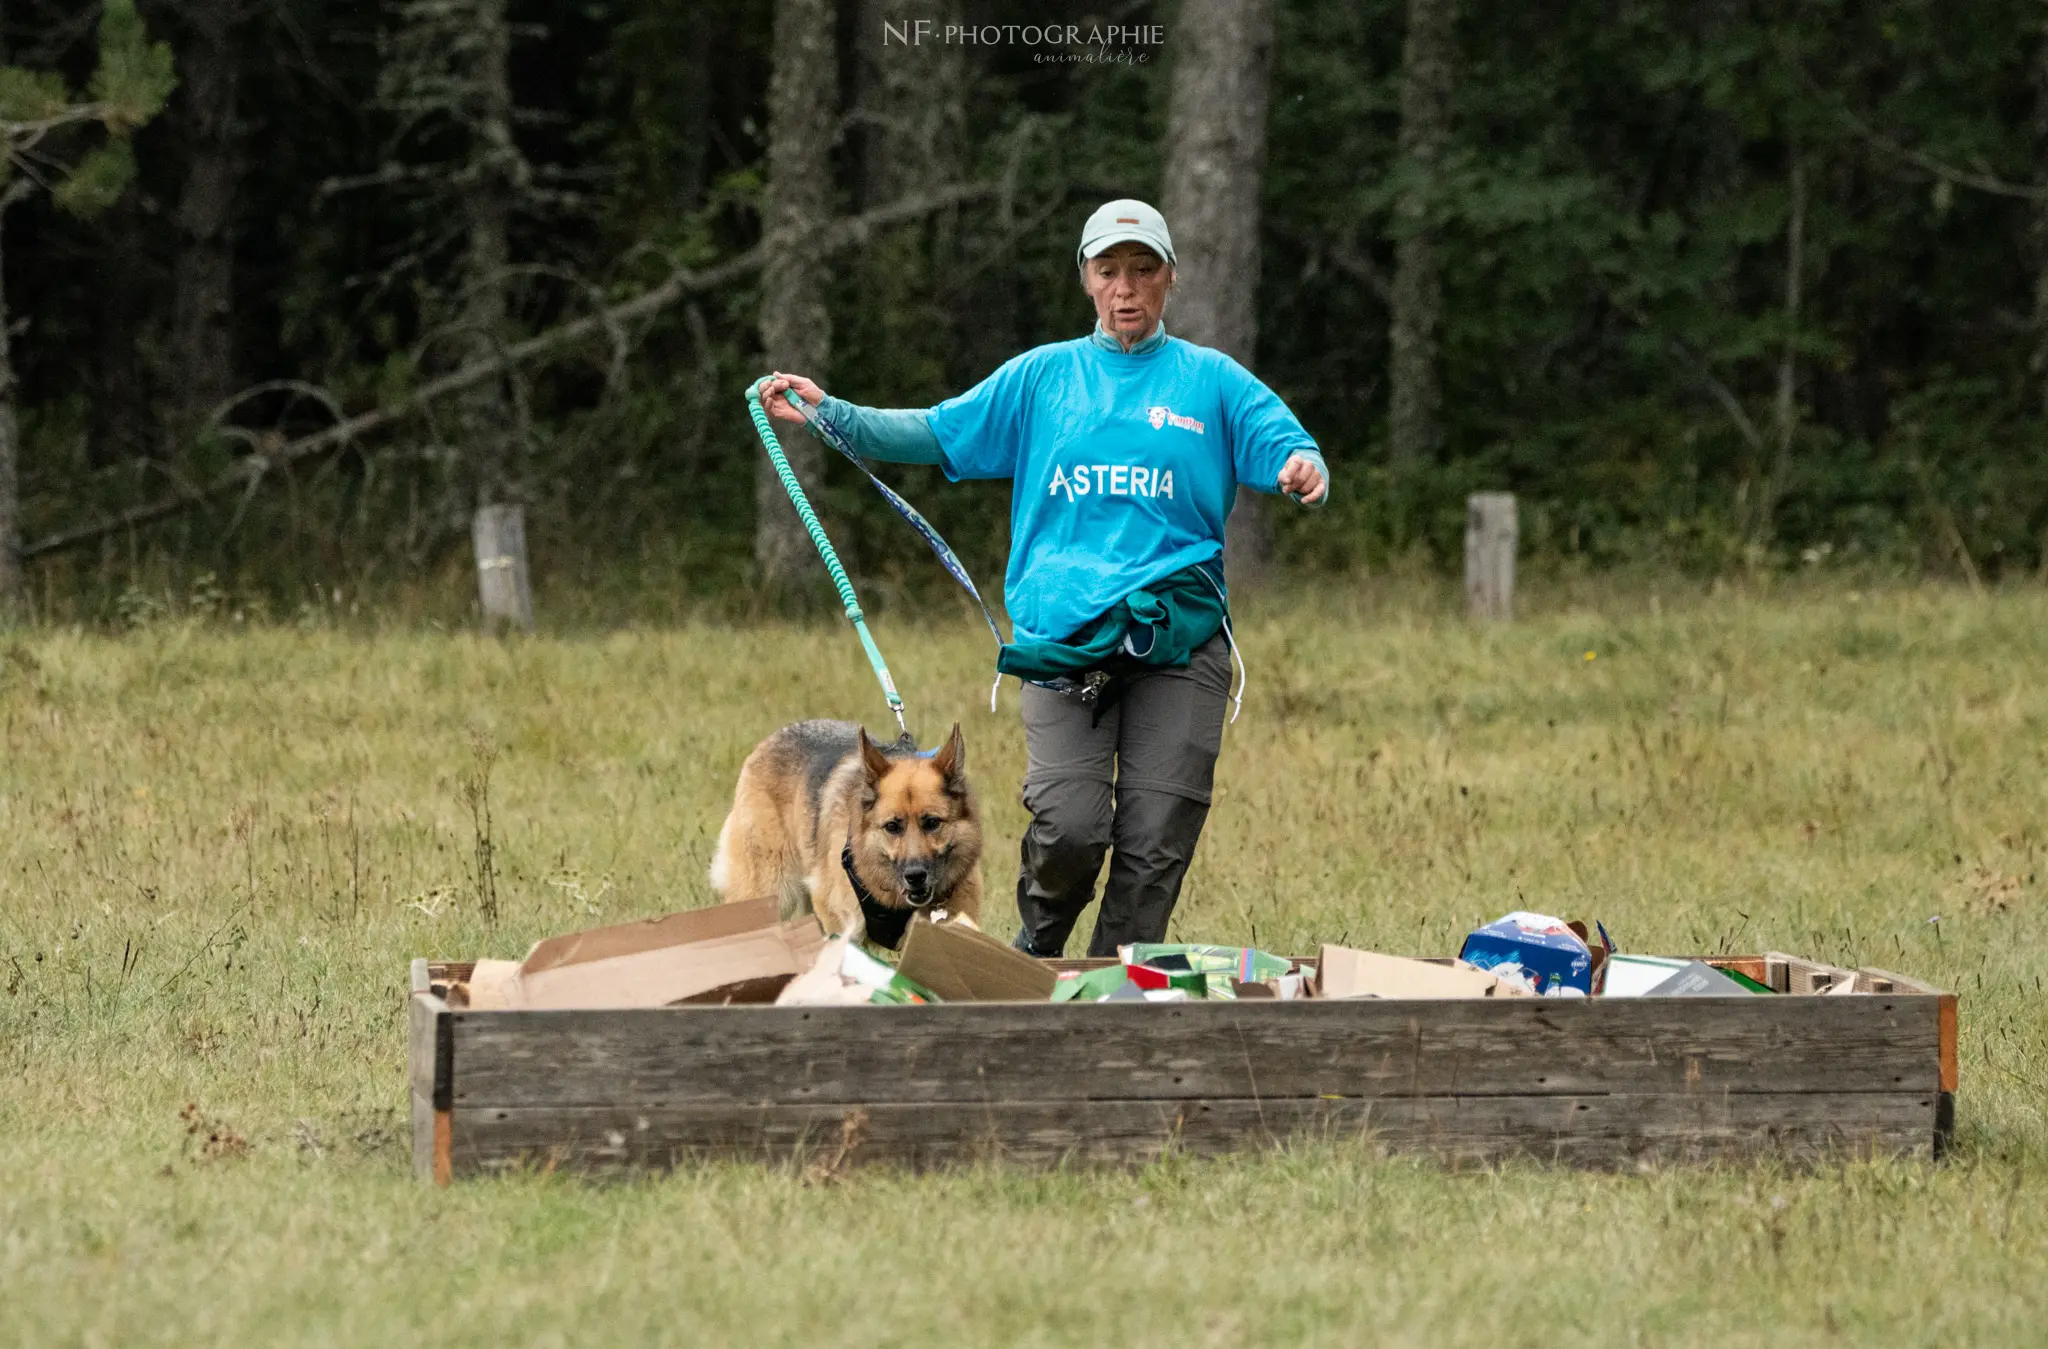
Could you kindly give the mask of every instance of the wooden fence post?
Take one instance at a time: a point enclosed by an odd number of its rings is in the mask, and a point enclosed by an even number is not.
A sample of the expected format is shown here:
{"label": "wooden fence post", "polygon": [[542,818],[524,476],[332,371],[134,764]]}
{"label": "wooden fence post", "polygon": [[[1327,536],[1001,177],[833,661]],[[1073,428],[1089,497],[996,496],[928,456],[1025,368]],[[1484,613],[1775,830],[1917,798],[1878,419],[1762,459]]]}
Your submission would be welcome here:
{"label": "wooden fence post", "polygon": [[1465,585],[1468,613],[1470,618],[1505,622],[1512,619],[1518,534],[1516,500],[1512,493],[1491,492],[1469,495],[1465,548]]}
{"label": "wooden fence post", "polygon": [[522,506],[515,505],[482,506],[474,513],[472,530],[481,605],[487,629],[508,625],[527,632],[533,629],[533,614]]}

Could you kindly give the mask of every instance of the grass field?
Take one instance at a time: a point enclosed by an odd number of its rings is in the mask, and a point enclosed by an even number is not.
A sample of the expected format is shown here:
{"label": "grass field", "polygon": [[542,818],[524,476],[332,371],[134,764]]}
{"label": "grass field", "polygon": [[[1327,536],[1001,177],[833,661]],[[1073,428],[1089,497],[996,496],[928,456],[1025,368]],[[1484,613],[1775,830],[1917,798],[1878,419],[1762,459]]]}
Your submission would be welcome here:
{"label": "grass field", "polygon": [[[1361,592],[1243,606],[1251,691],[1226,741],[1216,808],[1177,916],[1177,935],[1300,951],[1325,938],[1397,951],[1448,952],[1470,925],[1516,907],[1602,918],[1625,949],[1763,950],[1887,966],[1962,993],[1959,1154],[1948,1162],[1581,1175],[1528,1166],[1461,1174],[1328,1142],[1220,1163],[1170,1159],[1136,1173],[865,1175],[822,1187],[789,1172],[722,1166],[618,1185],[536,1176],[429,1190],[410,1180],[403,1070],[406,959],[518,954],[537,935],[705,903],[708,855],[743,753],[783,720],[880,712],[856,645],[836,626],[634,630],[499,643],[425,630],[236,628],[166,620],[121,636],[34,629],[0,639],[0,1344],[1334,1344],[1566,1345],[2043,1344],[2048,1332],[2048,592],[1819,588],[1774,598],[1665,589],[1538,593],[1512,630],[1469,630],[1437,595]],[[964,618],[921,633],[877,624],[927,740],[960,719],[991,827],[990,892],[1008,893],[1021,821],[1015,686],[987,713],[987,641]],[[477,780],[487,771],[496,925],[477,885]]]}

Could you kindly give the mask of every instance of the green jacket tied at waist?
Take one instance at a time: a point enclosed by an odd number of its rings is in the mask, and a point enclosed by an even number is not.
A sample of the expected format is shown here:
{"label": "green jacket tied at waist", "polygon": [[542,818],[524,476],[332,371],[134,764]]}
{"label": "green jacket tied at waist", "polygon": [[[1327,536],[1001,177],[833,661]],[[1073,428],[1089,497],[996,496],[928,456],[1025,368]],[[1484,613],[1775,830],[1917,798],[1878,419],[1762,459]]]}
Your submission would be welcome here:
{"label": "green jacket tied at waist", "polygon": [[999,672],[1035,681],[1075,675],[1097,667],[1114,671],[1118,666],[1186,667],[1194,651],[1221,631],[1228,614],[1221,586],[1203,564],[1197,564],[1130,593],[1088,627],[1062,641],[1034,639],[1002,646],[997,660]]}

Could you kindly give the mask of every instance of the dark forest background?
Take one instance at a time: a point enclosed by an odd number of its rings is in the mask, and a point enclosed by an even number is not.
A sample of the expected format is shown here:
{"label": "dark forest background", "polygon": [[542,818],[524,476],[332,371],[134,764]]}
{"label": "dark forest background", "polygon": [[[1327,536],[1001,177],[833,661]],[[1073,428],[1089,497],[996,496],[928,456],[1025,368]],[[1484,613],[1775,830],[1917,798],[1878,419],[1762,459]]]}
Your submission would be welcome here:
{"label": "dark forest background", "polygon": [[[1293,405],[1327,452],[1337,486],[1328,511],[1250,516],[1233,552],[1291,574],[1453,561],[1469,490],[1518,492],[1525,552],[1541,563],[1641,563],[1711,573],[1860,565],[1994,582],[2048,571],[2048,15],[2037,0],[1745,3],[1740,0],[1269,0],[1070,4],[817,0],[112,0],[108,8],[19,0],[0,9],[0,110],[12,156],[0,217],[7,340],[0,367],[0,579],[39,613],[100,616],[175,604],[283,611],[422,593],[468,604],[469,519],[480,502],[522,503],[544,609],[638,608],[765,594],[812,564],[791,550],[787,505],[763,489],[742,387],[769,366],[802,369],[856,402],[921,406],[962,389],[1023,348],[1087,330],[1071,257],[1080,220],[1107,196],[1140,195],[1167,208],[1185,264],[1168,328],[1234,350]],[[865,590],[944,584],[916,542],[852,477],[812,455],[801,466]],[[1006,492],[902,469],[894,477],[991,584],[1005,549]],[[1080,44],[886,42],[885,23],[1077,24]],[[1163,40],[1087,40],[1100,25],[1162,28]]]}

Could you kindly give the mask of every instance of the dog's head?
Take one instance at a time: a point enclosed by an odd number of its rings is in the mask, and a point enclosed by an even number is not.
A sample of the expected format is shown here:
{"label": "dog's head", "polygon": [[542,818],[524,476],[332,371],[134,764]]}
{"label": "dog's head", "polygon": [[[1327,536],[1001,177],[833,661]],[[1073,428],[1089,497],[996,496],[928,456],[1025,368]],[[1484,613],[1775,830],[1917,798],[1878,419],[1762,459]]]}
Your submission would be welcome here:
{"label": "dog's head", "polygon": [[926,757],[906,748],[887,753],[862,730],[860,748],[865,779],[862,815],[856,831],[856,859],[863,879],[883,903],[922,909],[942,902],[956,884],[978,864],[981,838],[974,800],[966,778],[963,738],[957,722],[943,747]]}

